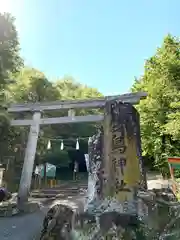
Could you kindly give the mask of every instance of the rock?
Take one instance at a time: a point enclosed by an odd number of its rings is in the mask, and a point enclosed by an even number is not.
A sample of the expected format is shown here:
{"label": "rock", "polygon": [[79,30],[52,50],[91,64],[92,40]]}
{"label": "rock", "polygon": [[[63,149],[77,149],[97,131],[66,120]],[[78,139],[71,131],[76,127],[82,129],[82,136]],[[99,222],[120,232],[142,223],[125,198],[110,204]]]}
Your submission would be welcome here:
{"label": "rock", "polygon": [[24,204],[23,208],[23,212],[22,210],[19,210],[17,203],[12,201],[5,201],[7,202],[2,202],[0,205],[0,217],[8,217],[16,215],[22,213],[20,214],[24,213],[26,214],[34,212],[40,209],[40,204],[36,202],[30,201]]}
{"label": "rock", "polygon": [[38,210],[39,210],[41,205],[37,202],[30,201],[30,202],[25,203],[24,206],[23,211],[20,212],[22,213],[32,213]]}
{"label": "rock", "polygon": [[1,204],[0,207],[0,217],[9,217],[15,215],[19,213],[19,211],[17,207],[17,204],[15,203],[5,202]]}
{"label": "rock", "polygon": [[54,206],[48,211],[43,223],[43,229],[40,238],[40,240],[50,240],[56,239],[63,240],[70,239],[70,235],[72,230],[74,212],[71,208],[65,205],[58,204]]}

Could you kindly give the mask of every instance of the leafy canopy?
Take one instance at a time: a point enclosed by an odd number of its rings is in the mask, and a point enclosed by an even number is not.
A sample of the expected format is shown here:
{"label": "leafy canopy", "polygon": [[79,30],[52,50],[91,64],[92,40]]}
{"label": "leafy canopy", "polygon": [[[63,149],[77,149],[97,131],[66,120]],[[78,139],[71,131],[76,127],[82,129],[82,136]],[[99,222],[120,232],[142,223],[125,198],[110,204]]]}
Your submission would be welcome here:
{"label": "leafy canopy", "polygon": [[169,155],[178,155],[180,152],[178,137],[180,133],[180,115],[177,110],[180,105],[180,92],[179,94],[180,86],[180,40],[169,35],[164,40],[162,46],[158,48],[154,56],[147,60],[145,64],[145,68],[143,76],[140,77],[140,79],[136,79],[132,87],[132,91],[146,91],[148,95],[147,99],[142,101],[137,107],[140,113],[141,119],[141,129],[143,149],[143,155],[153,157],[157,166],[161,168],[166,167],[167,157]]}

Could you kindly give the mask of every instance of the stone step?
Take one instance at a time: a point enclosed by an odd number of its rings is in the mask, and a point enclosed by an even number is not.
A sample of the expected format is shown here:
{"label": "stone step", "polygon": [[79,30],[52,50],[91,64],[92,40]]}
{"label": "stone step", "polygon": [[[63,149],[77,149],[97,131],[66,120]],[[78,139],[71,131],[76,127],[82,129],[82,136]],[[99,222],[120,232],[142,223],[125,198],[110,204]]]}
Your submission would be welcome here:
{"label": "stone step", "polygon": [[35,193],[31,193],[31,195],[30,196],[34,198],[52,198],[57,196],[59,194],[54,194],[50,193],[52,194],[46,193],[48,194],[42,193],[37,193],[39,192]]}

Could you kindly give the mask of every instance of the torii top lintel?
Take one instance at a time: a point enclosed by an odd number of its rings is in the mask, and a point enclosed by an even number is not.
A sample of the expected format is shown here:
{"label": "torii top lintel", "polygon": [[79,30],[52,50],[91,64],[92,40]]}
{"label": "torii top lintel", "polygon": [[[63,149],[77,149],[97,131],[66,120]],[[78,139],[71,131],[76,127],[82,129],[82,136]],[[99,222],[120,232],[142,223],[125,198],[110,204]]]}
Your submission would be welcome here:
{"label": "torii top lintel", "polygon": [[139,103],[140,100],[145,98],[147,97],[147,93],[143,92],[137,92],[135,93],[129,93],[120,95],[112,96],[108,96],[101,98],[92,99],[76,100],[66,100],[62,101],[46,102],[26,103],[18,104],[11,104],[8,109],[8,112],[27,112],[44,111],[57,110],[64,109],[68,109],[89,108],[101,108],[105,106],[105,102],[108,100],[118,99],[123,102],[132,103],[130,104],[135,104]]}

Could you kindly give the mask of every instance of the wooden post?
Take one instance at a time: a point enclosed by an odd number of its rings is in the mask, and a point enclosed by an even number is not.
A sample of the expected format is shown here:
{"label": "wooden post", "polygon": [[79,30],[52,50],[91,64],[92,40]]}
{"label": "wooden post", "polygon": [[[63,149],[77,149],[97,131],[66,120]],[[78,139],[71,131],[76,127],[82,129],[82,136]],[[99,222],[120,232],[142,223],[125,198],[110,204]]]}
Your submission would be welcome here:
{"label": "wooden post", "polygon": [[28,200],[28,196],[29,196],[33,170],[34,162],[36,151],[37,143],[39,132],[40,127],[39,126],[39,122],[41,117],[41,113],[39,112],[35,112],[33,116],[33,121],[34,121],[30,128],[29,136],[28,137],[28,141],[26,149],[24,162],[22,171],[19,189],[18,196],[18,205],[20,209],[23,209],[24,203],[26,203]]}
{"label": "wooden post", "polygon": [[45,189],[47,186],[47,164],[46,161],[43,165],[43,173],[44,171],[43,178],[43,182]]}
{"label": "wooden post", "polygon": [[53,188],[53,183],[54,183],[52,178],[51,180],[50,178],[50,188]]}
{"label": "wooden post", "polygon": [[177,187],[176,182],[174,176],[174,168],[172,167],[170,163],[168,163],[171,177],[173,183],[172,186],[173,193],[176,194],[177,192]]}

